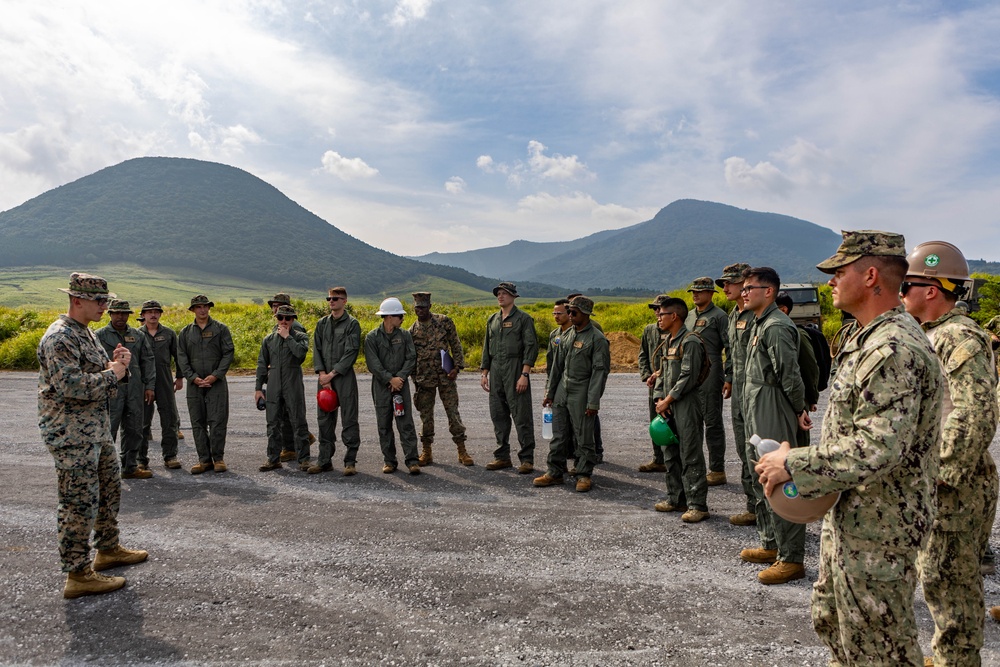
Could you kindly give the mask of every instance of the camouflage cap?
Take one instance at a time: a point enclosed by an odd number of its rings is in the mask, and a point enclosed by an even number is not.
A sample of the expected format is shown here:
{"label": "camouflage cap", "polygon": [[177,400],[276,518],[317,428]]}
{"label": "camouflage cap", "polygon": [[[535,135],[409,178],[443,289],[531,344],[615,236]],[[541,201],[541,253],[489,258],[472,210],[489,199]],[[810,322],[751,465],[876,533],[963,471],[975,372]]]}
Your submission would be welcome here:
{"label": "camouflage cap", "polygon": [[692,292],[708,291],[715,292],[716,288],[715,284],[712,278],[708,277],[699,277],[694,280],[687,291]]}
{"label": "camouflage cap", "polygon": [[825,273],[832,274],[839,268],[850,264],[864,256],[897,256],[906,259],[905,240],[903,235],[894,233],[876,230],[859,230],[857,231],[842,231],[843,240],[835,254],[817,265],[818,269]]}
{"label": "camouflage cap", "polygon": [[589,316],[592,315],[594,307],[594,301],[582,295],[577,295],[570,302],[570,307],[574,308]]}
{"label": "camouflage cap", "polygon": [[155,300],[148,300],[143,302],[139,313],[143,313],[147,311],[157,310],[158,311],[163,312],[163,308],[159,302]]}
{"label": "camouflage cap", "polygon": [[516,284],[509,282],[500,282],[497,286],[493,288],[493,292],[494,296],[497,296],[499,291],[503,290],[507,292],[513,297],[517,297],[520,295],[517,293]]}
{"label": "camouflage cap", "polygon": [[207,296],[203,295],[197,295],[192,298],[190,303],[189,310],[193,310],[195,306],[206,305],[209,307],[214,307],[214,302],[210,301]]}
{"label": "camouflage cap", "polygon": [[101,277],[83,273],[75,272],[70,275],[69,288],[58,288],[73,297],[88,300],[106,300],[115,298],[116,295],[108,291],[107,281]]}
{"label": "camouflage cap", "polygon": [[291,305],[286,305],[282,304],[284,305],[279,305],[277,310],[275,313],[275,317],[282,316],[289,316],[293,317],[297,319],[297,313]]}
{"label": "camouflage cap", "polygon": [[131,314],[135,311],[131,310],[130,304],[127,300],[112,299],[106,312],[113,313],[126,313]]}
{"label": "camouflage cap", "polygon": [[267,302],[270,307],[283,304],[287,305],[291,305],[291,298],[289,294],[283,293],[277,293],[272,299]]}
{"label": "camouflage cap", "polygon": [[724,288],[726,284],[739,283],[744,281],[744,272],[751,268],[749,264],[745,263],[735,263],[726,266],[723,270],[722,277],[716,280],[715,283],[719,288]]}
{"label": "camouflage cap", "polygon": [[654,301],[648,304],[649,309],[658,310],[663,303],[671,297],[667,294],[659,294],[654,300]]}
{"label": "camouflage cap", "polygon": [[431,293],[427,292],[418,292],[416,293],[412,293],[414,307],[430,307],[431,303]]}

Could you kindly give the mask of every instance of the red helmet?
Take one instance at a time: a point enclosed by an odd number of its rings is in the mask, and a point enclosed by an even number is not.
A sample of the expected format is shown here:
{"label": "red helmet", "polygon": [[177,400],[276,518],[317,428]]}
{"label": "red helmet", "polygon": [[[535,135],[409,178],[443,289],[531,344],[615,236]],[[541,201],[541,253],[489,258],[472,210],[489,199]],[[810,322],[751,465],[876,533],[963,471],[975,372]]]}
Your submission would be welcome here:
{"label": "red helmet", "polygon": [[317,396],[317,401],[319,408],[325,412],[333,412],[339,407],[339,399],[337,393],[331,389],[324,388],[318,391]]}

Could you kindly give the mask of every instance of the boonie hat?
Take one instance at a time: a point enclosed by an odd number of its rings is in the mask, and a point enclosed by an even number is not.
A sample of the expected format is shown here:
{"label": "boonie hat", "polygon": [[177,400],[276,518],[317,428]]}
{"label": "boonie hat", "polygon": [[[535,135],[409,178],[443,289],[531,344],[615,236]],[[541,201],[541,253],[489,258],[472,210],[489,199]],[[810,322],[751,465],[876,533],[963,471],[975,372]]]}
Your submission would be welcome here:
{"label": "boonie hat", "polygon": [[415,293],[412,293],[414,307],[430,307],[431,303],[431,293],[427,292],[419,292]]}
{"label": "boonie hat", "polygon": [[209,308],[214,307],[214,302],[210,301],[207,296],[203,295],[197,295],[192,298],[190,303],[189,310],[193,310],[195,306],[203,305],[207,305]]}
{"label": "boonie hat", "polygon": [[709,277],[699,277],[693,281],[687,291],[692,292],[707,291],[716,292],[716,287],[714,281]]}
{"label": "boonie hat", "polygon": [[654,301],[648,304],[649,309],[658,310],[663,303],[671,297],[667,294],[659,294],[654,300]]}
{"label": "boonie hat", "polygon": [[504,281],[499,283],[492,291],[493,291],[494,296],[497,296],[499,291],[502,290],[506,291],[514,297],[518,297],[519,295],[517,292],[516,285],[513,283]]}
{"label": "boonie hat", "polygon": [[130,307],[130,303],[126,300],[112,299],[106,312],[113,313],[126,313],[131,314],[134,312]]}
{"label": "boonie hat", "polygon": [[140,314],[149,311],[156,310],[162,313],[163,309],[161,305],[158,301],[154,300],[148,300],[143,302],[140,310]]}
{"label": "boonie hat", "polygon": [[280,305],[276,311],[275,316],[289,316],[293,317],[297,319],[297,314],[293,307],[289,305]]}
{"label": "boonie hat", "polygon": [[817,265],[818,270],[828,274],[833,274],[839,268],[852,263],[865,256],[885,256],[906,257],[905,240],[903,235],[894,233],[876,230],[859,230],[857,231],[842,231],[843,241],[834,255]]}
{"label": "boonie hat", "polygon": [[101,277],[85,273],[73,272],[70,277],[69,288],[58,288],[62,291],[74,297],[89,300],[106,300],[115,298],[116,295],[108,291],[107,281]]}
{"label": "boonie hat", "polygon": [[569,305],[587,315],[592,315],[594,306],[594,301],[582,295],[578,295],[571,300]]}
{"label": "boonie hat", "polygon": [[745,263],[735,263],[724,267],[722,277],[716,280],[715,284],[722,289],[727,284],[743,282],[744,280],[743,273],[751,268],[749,264]]}
{"label": "boonie hat", "polygon": [[290,305],[291,303],[291,298],[289,294],[283,293],[277,293],[272,299],[267,302],[270,307],[283,304]]}

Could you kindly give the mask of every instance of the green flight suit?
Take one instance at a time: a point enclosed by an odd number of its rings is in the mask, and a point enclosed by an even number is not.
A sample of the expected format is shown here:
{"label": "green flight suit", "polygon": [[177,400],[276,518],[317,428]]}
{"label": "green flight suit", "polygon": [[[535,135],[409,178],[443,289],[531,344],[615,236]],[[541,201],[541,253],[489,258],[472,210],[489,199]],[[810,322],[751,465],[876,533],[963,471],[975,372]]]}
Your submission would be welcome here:
{"label": "green flight suit", "polygon": [[670,503],[708,512],[707,497],[706,464],[702,445],[703,439],[703,417],[696,384],[702,366],[703,344],[699,337],[682,326],[676,335],[668,338],[661,349],[662,387],[663,395],[674,397],[668,419],[679,441],[677,445],[664,448],[664,462],[667,468],[666,476],[667,498]]}
{"label": "green flight suit", "polygon": [[725,378],[723,357],[729,355],[728,316],[726,312],[711,302],[704,311],[694,310],[690,311],[685,323],[687,329],[700,335],[711,364],[711,369],[709,375],[698,389],[699,399],[702,403],[706,442],[708,454],[708,469],[712,472],[725,472],[726,435],[724,426],[722,389]]}
{"label": "green flight suit", "polygon": [[494,458],[500,460],[510,460],[510,442],[511,420],[516,428],[520,447],[518,455],[521,463],[533,463],[535,443],[532,402],[530,386],[523,394],[516,393],[516,385],[521,376],[523,366],[533,367],[539,353],[533,318],[513,305],[510,313],[505,319],[500,310],[492,314],[488,320],[482,354],[481,369],[489,372],[489,406],[497,443]]}
{"label": "green flight suit", "polygon": [[[806,407],[804,386],[799,364],[799,332],[790,319],[771,302],[754,322],[749,335],[746,351],[745,379],[742,398],[746,440],[754,434],[780,442],[787,441],[794,447],[798,445],[798,416]],[[773,512],[756,475],[754,475],[755,509],[758,531],[762,547],[766,549],[778,549],[778,561],[801,564],[804,560],[805,538],[805,525],[789,522]],[[748,457],[755,460],[759,457],[750,442],[746,444]]]}
{"label": "green flight suit", "polygon": [[174,378],[182,378],[177,360],[177,335],[172,329],[160,324],[155,334],[151,334],[144,325],[137,330],[146,335],[151,344],[155,361],[156,377],[154,403],[144,405],[143,438],[137,461],[144,465],[149,465],[148,450],[148,443],[151,438],[151,428],[154,409],[158,412],[161,431],[161,449],[164,461],[177,457],[179,421],[174,388]]}
{"label": "green flight suit", "polygon": [[[229,397],[226,375],[234,357],[234,346],[229,327],[209,317],[204,329],[194,322],[184,327],[178,336],[178,363],[182,374],[187,381],[186,398],[199,462],[205,465],[224,458],[229,412]],[[202,388],[195,385],[194,380],[198,378],[205,379],[209,374],[218,379],[210,387]]]}
{"label": "green flight suit", "polygon": [[996,510],[998,483],[997,469],[989,450],[998,422],[997,407],[993,397],[996,390],[997,380],[991,349],[991,337],[959,309],[953,309],[936,320],[922,324],[937,354],[945,376],[939,472],[937,479],[937,512],[928,541],[918,556],[917,565],[926,600],[936,626],[932,644],[936,665],[980,665],[985,607],[983,578],[979,568],[992,527]]}
{"label": "green flight suit", "polygon": [[922,665],[913,605],[916,582],[915,559],[930,530],[935,516],[935,485],[938,478],[943,384],[941,367],[928,339],[912,317],[900,306],[883,313],[845,339],[838,356],[837,374],[833,377],[819,444],[791,450],[785,462],[802,497],[814,497],[841,492],[839,502],[825,515],[821,537],[819,573],[812,595],[812,618],[817,635],[831,649],[831,665]]}
{"label": "green flight suit", "polygon": [[[565,331],[558,327],[555,328],[549,333],[548,344],[546,351],[546,379],[548,383],[560,349],[560,344],[563,338],[564,334],[568,334],[572,327],[570,324]],[[573,458],[575,450],[573,442],[567,442],[565,448],[565,455],[567,459]]]}
{"label": "green flight suit", "polygon": [[[749,462],[746,444],[745,422],[742,403],[743,387],[745,381],[746,347],[755,314],[751,311],[735,307],[729,312],[728,324],[729,352],[725,361],[725,381],[731,383],[731,413],[735,446],[741,462],[741,481],[746,500],[747,511],[755,514],[756,498],[754,483],[757,477]],[[751,460],[758,459],[754,453]]]}
{"label": "green flight suit", "polygon": [[290,419],[294,430],[294,444],[299,464],[309,462],[309,445],[302,369],[302,365],[309,350],[309,336],[305,331],[292,328],[288,336],[283,339],[276,330],[263,339],[257,361],[255,391],[265,391],[265,399],[267,426],[267,458],[271,464],[278,463],[284,446],[282,440],[282,423],[286,416]]}
{"label": "green flight suit", "polygon": [[95,333],[110,358],[113,358],[113,351],[120,343],[131,352],[128,381],[121,384],[115,397],[110,401],[111,429],[112,439],[117,438],[120,427],[122,432],[119,444],[122,474],[136,471],[143,440],[144,394],[145,390],[156,391],[156,366],[152,348],[148,338],[130,325],[121,333],[109,323]]}
{"label": "green flight suit", "polygon": [[329,315],[319,320],[314,333],[313,362],[316,373],[337,371],[330,384],[340,400],[338,408],[332,412],[328,413],[317,407],[319,434],[319,451],[316,463],[321,466],[330,464],[336,448],[336,428],[339,414],[342,421],[341,434],[345,446],[344,465],[355,465],[360,444],[360,431],[358,419],[359,396],[356,373],[353,368],[361,347],[361,332],[359,322],[346,311],[338,318]]}
{"label": "green flight suit", "polygon": [[[292,421],[291,415],[285,410],[280,417],[280,439],[283,451],[297,451],[297,446],[295,432],[295,428]],[[308,332],[302,324],[297,320],[292,320],[292,330],[308,334]],[[277,323],[272,330],[277,332]]]}
{"label": "green flight suit", "polygon": [[[653,373],[659,370],[661,357],[659,348],[666,340],[667,334],[661,331],[656,323],[646,325],[644,329],[640,343],[640,349],[638,355],[638,361],[641,381],[646,382]],[[649,417],[651,422],[657,415],[655,407],[654,388],[649,386],[648,393]],[[653,457],[654,463],[663,464],[663,448],[652,443]]]}
{"label": "green flight suit", "polygon": [[[372,374],[371,389],[375,408],[381,449],[385,464],[394,466],[398,465],[394,434],[392,426],[394,420],[399,434],[406,467],[418,465],[417,436],[413,421],[411,396],[408,379],[416,367],[416,352],[410,331],[398,327],[390,334],[381,325],[367,334],[364,345],[367,368]],[[393,393],[388,384],[393,376],[403,380],[402,391],[404,414],[399,416],[394,415]]]}
{"label": "green flight suit", "polygon": [[552,401],[553,413],[553,436],[548,457],[548,474],[557,478],[565,474],[567,466],[567,448],[570,441],[575,443],[573,454],[578,477],[590,477],[597,459],[594,429],[595,415],[587,416],[586,410],[599,410],[610,367],[610,348],[607,338],[589,323],[579,332],[573,326],[561,335],[553,367],[549,372],[544,396]]}

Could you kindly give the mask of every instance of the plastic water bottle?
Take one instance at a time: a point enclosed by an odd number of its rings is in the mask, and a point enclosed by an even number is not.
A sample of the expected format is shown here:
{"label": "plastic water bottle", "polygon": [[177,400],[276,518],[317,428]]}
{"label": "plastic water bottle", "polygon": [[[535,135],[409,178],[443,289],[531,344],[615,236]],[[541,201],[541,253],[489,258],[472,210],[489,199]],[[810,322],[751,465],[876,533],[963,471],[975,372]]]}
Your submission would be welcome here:
{"label": "plastic water bottle", "polygon": [[553,439],[553,409],[549,406],[545,406],[542,411],[542,437],[547,440]]}
{"label": "plastic water bottle", "polygon": [[392,398],[394,413],[395,417],[402,417],[405,413],[404,404],[403,399],[401,393],[393,393]]}
{"label": "plastic water bottle", "polygon": [[758,455],[758,459],[768,453],[778,450],[781,446],[780,443],[772,439],[762,438],[759,435],[755,434],[749,438],[751,444],[755,446]]}

